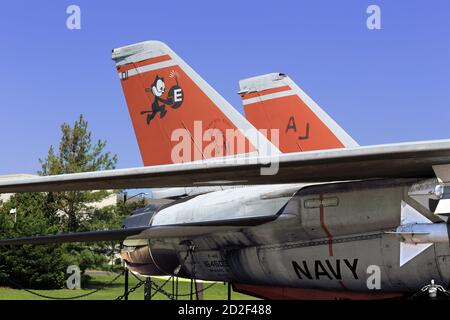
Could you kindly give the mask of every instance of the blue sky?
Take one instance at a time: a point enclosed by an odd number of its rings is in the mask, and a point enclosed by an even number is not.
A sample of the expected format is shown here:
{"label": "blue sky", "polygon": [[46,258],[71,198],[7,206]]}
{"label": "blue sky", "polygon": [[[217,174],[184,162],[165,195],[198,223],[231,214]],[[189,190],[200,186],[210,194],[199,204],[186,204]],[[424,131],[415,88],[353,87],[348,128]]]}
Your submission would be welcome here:
{"label": "blue sky", "polygon": [[[59,127],[64,122],[73,122],[81,112],[85,115],[96,138],[108,139],[108,149],[119,155],[119,167],[138,166],[142,164],[125,103],[111,57],[111,48],[151,39],[164,41],[238,109],[242,111],[238,90],[238,79],[271,72],[283,72],[288,74],[351,135],[362,145],[407,141],[450,138],[450,15],[450,0],[417,1],[410,0],[382,1],[374,0],[312,1],[139,1],[2,1],[0,13],[0,58],[2,62],[2,76],[0,80],[0,132],[2,152],[0,159],[0,174],[23,172],[32,173],[39,169],[38,158],[45,156],[50,144],[57,144],[60,136]],[[71,3],[81,7],[81,30],[67,30],[66,25],[66,9]],[[381,30],[366,29],[367,8],[370,3],[381,7]]]}

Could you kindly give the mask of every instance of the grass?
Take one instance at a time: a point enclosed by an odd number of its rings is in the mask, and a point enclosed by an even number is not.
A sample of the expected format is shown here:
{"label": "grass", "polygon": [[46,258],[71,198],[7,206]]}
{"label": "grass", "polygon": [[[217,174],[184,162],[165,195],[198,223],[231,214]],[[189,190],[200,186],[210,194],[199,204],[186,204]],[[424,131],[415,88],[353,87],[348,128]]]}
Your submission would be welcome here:
{"label": "grass", "polygon": [[[113,300],[124,293],[124,277],[122,276],[113,283],[106,285],[115,277],[114,273],[110,275],[103,274],[99,275],[91,275],[92,279],[86,284],[82,284],[82,290],[76,290],[61,289],[57,290],[31,290],[40,294],[61,298],[76,296],[86,293],[99,288],[103,289],[89,296],[82,298],[78,300]],[[46,300],[45,298],[41,298],[23,290],[0,287],[0,300]],[[223,300],[227,299],[227,285],[222,282],[217,282],[210,288],[205,291],[203,299],[208,300]],[[190,281],[185,279],[179,278],[179,294],[189,294],[190,290]],[[144,289],[142,285],[139,289],[129,295],[129,300],[143,300],[144,294]],[[234,292],[232,292],[232,300],[241,300],[256,299],[253,297]],[[138,280],[130,274],[129,281],[129,289],[137,284]],[[158,292],[152,299],[155,300],[169,300],[166,296]],[[165,282],[165,278],[152,278],[159,287]],[[163,289],[171,294],[172,291],[172,283],[170,280]],[[191,297],[188,295],[178,298],[186,301]],[[206,287],[212,283],[206,281],[203,285]]]}

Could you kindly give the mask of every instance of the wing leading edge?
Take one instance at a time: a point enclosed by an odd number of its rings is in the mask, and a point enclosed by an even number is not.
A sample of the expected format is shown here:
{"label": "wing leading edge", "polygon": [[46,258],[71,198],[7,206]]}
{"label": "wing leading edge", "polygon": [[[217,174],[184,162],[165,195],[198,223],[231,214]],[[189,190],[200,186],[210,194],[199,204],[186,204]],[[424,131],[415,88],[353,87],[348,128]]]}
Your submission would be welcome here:
{"label": "wing leading edge", "polygon": [[[430,141],[392,144],[353,148],[302,152],[261,157],[248,157],[226,158],[187,163],[135,168],[28,178],[0,178],[0,193],[41,192],[50,192],[76,190],[123,189],[130,188],[171,187],[202,186],[233,184],[245,185],[286,183],[315,182],[377,178],[426,177],[434,177],[433,166],[450,163],[450,139]],[[261,174],[261,169],[269,167],[269,164],[278,169],[274,175]]]}

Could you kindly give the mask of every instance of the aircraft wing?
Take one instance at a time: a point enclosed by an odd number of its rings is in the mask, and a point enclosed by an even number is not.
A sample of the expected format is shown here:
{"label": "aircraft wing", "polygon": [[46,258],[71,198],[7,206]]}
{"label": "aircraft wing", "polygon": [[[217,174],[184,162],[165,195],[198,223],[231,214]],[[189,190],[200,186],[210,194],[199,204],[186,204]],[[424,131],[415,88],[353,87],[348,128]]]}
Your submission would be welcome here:
{"label": "aircraft wing", "polygon": [[199,222],[168,225],[148,226],[144,226],[118,229],[68,233],[50,235],[3,239],[0,240],[0,246],[17,245],[30,245],[53,244],[80,242],[112,241],[137,240],[156,238],[187,237],[202,236],[213,233],[239,231],[247,227],[260,225],[274,220],[278,216],[274,215],[255,217],[247,218]]}
{"label": "aircraft wing", "polygon": [[[0,178],[0,193],[39,192],[46,192],[76,190],[123,189],[134,188],[199,186],[236,184],[241,185],[332,181],[377,178],[434,177],[433,166],[437,165],[450,164],[450,139],[420,142],[391,144],[361,147],[282,154],[272,156],[258,157],[223,158],[196,162],[124,169],[29,178]],[[270,175],[269,164],[278,169],[274,175]]]}
{"label": "aircraft wing", "polygon": [[148,229],[148,227],[138,227],[134,228],[120,229],[94,231],[71,233],[52,235],[39,236],[4,239],[0,240],[0,246],[7,245],[44,244],[53,244],[73,242],[86,242],[109,241],[122,241],[129,237],[138,235]]}

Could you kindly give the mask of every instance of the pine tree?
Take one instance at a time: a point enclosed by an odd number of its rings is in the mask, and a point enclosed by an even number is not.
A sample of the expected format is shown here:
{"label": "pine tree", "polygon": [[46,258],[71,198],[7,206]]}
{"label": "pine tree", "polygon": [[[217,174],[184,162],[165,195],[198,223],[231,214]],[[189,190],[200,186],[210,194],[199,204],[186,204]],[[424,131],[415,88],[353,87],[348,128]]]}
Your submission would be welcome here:
{"label": "pine tree", "polygon": [[[46,159],[40,161],[42,168],[38,173],[43,176],[105,170],[114,169],[117,162],[117,156],[113,155],[109,152],[104,152],[106,141],[99,140],[93,145],[92,140],[91,133],[88,129],[88,123],[81,114],[72,127],[65,122],[61,127],[62,136],[57,152],[52,145],[50,147]],[[91,203],[100,201],[109,196],[112,192],[104,191],[69,191],[65,192],[52,193],[49,195],[63,227],[62,231],[67,232],[86,231],[90,216],[95,210]]]}

